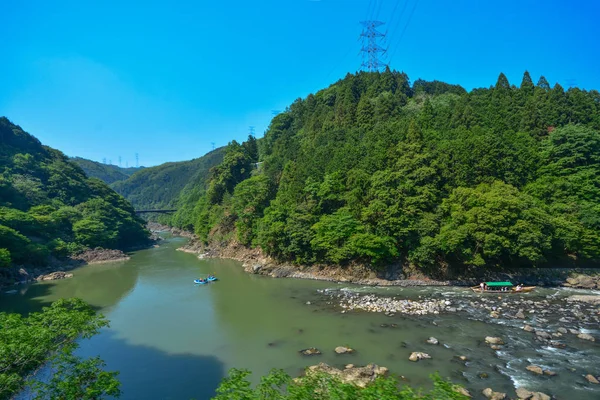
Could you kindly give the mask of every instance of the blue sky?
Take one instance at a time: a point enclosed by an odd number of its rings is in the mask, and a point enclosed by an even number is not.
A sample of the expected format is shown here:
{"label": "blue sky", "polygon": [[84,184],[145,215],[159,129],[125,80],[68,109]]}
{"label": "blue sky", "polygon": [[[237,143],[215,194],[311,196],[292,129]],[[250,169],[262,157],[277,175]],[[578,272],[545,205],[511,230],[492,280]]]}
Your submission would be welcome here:
{"label": "blue sky", "polygon": [[519,84],[524,70],[529,70],[535,82],[542,73],[551,82],[568,86],[570,79],[585,89],[600,89],[600,2],[575,0],[566,1],[518,0],[493,1],[459,0],[316,0],[112,1],[34,1],[24,0],[3,2],[0,29],[0,112],[50,146],[72,155],[100,161],[105,158],[116,164],[119,156],[131,166],[138,152],[142,166],[195,158],[210,150],[212,141],[219,147],[234,139],[241,141],[247,137],[250,126],[255,126],[256,136],[262,136],[272,117],[271,110],[282,110],[298,97],[303,97],[360,68],[359,21],[372,17],[387,23],[380,30],[387,31],[388,61],[392,68],[405,71],[413,81],[420,78],[461,84],[468,89],[493,85],[502,70],[512,83]]}

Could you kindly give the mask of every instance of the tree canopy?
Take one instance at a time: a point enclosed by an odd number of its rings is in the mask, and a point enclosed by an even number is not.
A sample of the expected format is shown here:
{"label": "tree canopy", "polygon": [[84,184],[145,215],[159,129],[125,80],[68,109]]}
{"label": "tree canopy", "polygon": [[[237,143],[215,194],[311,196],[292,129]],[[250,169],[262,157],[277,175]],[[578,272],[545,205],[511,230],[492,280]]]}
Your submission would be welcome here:
{"label": "tree canopy", "polygon": [[0,193],[0,266],[7,266],[13,263],[42,265],[47,262],[49,256],[64,257],[88,247],[120,248],[125,249],[142,243],[147,240],[148,234],[141,219],[136,216],[130,203],[96,178],[88,178],[80,168],[59,151],[43,145],[34,137],[2,116],[0,120]]}
{"label": "tree canopy", "polygon": [[171,222],[178,226],[195,230],[206,243],[221,243],[233,240],[250,247],[258,246],[276,259],[304,264],[342,264],[358,262],[377,268],[391,262],[409,264],[429,271],[443,265],[458,269],[486,267],[534,266],[557,262],[596,264],[600,259],[600,179],[599,150],[600,132],[600,93],[573,88],[551,87],[543,76],[536,86],[527,71],[518,87],[511,84],[503,73],[493,86],[468,92],[459,86],[437,81],[429,82],[419,79],[412,86],[406,73],[388,70],[381,72],[351,74],[329,87],[295,102],[284,112],[274,117],[264,137],[257,140],[258,164],[255,160],[254,142],[230,143],[222,164],[213,169],[207,190],[180,200],[187,212],[176,215]]}

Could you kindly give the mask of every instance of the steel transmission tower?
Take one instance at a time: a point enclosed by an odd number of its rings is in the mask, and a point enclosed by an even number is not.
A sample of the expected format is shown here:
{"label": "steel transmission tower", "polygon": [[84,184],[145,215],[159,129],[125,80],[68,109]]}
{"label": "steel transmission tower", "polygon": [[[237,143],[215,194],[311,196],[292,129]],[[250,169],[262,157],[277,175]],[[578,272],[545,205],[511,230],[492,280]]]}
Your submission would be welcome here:
{"label": "steel transmission tower", "polygon": [[139,166],[139,154],[137,153],[135,153],[136,164],[136,168],[140,167]]}
{"label": "steel transmission tower", "polygon": [[363,27],[363,31],[361,32],[362,44],[361,52],[363,53],[363,58],[362,67],[371,72],[378,71],[387,65],[386,63],[382,61],[380,55],[384,55],[387,50],[379,45],[380,39],[385,37],[387,34],[379,32],[376,28],[384,24],[384,22],[372,20],[369,20],[360,22]]}

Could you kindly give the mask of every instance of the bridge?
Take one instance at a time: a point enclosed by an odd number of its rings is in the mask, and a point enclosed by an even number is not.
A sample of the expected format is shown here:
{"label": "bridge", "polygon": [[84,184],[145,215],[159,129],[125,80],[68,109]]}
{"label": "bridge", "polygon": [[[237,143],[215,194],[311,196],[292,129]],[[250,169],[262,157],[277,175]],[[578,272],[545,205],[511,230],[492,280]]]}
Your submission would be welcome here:
{"label": "bridge", "polygon": [[151,210],[135,210],[136,215],[137,214],[152,213],[164,213],[162,214],[172,213],[177,211],[177,209],[155,209]]}

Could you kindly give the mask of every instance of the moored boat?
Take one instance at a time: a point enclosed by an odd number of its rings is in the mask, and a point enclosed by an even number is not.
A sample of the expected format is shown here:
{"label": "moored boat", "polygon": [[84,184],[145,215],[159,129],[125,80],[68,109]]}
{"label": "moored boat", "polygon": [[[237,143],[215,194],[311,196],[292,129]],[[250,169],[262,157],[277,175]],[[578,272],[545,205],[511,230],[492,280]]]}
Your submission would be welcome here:
{"label": "moored boat", "polygon": [[508,293],[527,293],[533,291],[537,286],[526,286],[520,285],[514,286],[511,282],[505,281],[503,282],[486,282],[482,285],[470,287],[474,292],[481,293],[510,294]]}

